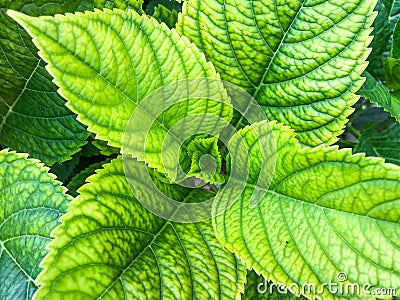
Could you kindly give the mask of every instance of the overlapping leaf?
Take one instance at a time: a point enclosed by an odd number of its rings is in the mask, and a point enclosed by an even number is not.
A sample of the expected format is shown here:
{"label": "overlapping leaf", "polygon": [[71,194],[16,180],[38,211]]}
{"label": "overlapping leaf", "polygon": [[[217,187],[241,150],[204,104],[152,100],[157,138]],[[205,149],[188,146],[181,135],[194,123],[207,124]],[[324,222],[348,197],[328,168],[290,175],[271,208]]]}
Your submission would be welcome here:
{"label": "overlapping leaf", "polygon": [[[116,159],[88,179],[89,183],[79,190],[80,195],[71,204],[70,210],[62,219],[62,225],[55,230],[55,239],[50,245],[51,252],[43,262],[44,271],[39,277],[38,282],[42,285],[36,295],[36,299],[52,298],[57,299],[232,299],[238,298],[243,287],[245,272],[244,266],[237,261],[235,257],[219,244],[214,235],[211,221],[188,224],[174,223],[160,218],[144,208],[139,201],[134,198],[126,180],[121,159]],[[174,185],[163,183],[154,178],[155,185],[166,195],[182,201],[201,201],[210,196],[208,191],[203,189],[194,191]],[[138,172],[135,176],[139,188],[145,175]],[[132,170],[144,170],[134,166]],[[135,162],[143,167],[143,163]]]}
{"label": "overlapping leaf", "polygon": [[398,0],[381,0],[385,7],[388,12],[390,21],[391,32],[393,32],[394,27],[398,20],[400,15],[400,1]]}
{"label": "overlapping leaf", "polygon": [[137,12],[139,13],[143,13],[142,6],[143,4],[143,0],[93,0],[93,7],[96,8],[107,8],[111,9],[115,8],[122,9],[133,9]]}
{"label": "overlapping leaf", "polygon": [[[143,118],[133,124],[132,130],[140,131],[138,125],[155,121],[145,140],[146,146],[145,153],[139,138],[141,133],[135,133],[128,148],[133,152],[135,157],[146,160],[149,165],[164,171],[164,166],[161,160],[161,151],[162,143],[169,130],[179,121],[187,117],[198,118],[197,129],[213,128],[217,132],[226,125],[222,120],[211,123],[202,122],[204,116],[211,115],[229,122],[232,115],[232,108],[228,105],[229,101],[221,82],[218,89],[207,88],[211,99],[205,97],[198,99],[195,94],[202,88],[189,85],[190,92],[180,90],[179,82],[170,90],[156,99],[157,103],[151,101],[137,110],[138,104],[142,105],[144,98],[162,86],[164,91],[166,85],[185,79],[203,77],[218,79],[219,75],[193,44],[154,19],[143,15],[139,16],[135,11],[106,10],[65,16],[32,18],[15,12],[10,13],[17,21],[21,23],[34,38],[34,42],[40,50],[40,54],[48,63],[48,69],[60,87],[59,91],[67,100],[68,107],[77,114],[79,119],[100,139],[108,141],[109,146],[122,147],[127,125],[134,111],[141,113]],[[183,94],[187,100],[179,103],[175,100]],[[159,116],[156,112],[157,108],[161,110]],[[175,163],[171,168],[177,168]]]}
{"label": "overlapping leaf", "polygon": [[163,22],[170,28],[174,28],[176,24],[178,17],[178,12],[175,10],[171,10],[160,4],[155,8],[154,12],[153,17],[159,21],[159,22]]}
{"label": "overlapping leaf", "polygon": [[371,156],[382,157],[388,162],[400,165],[400,124],[390,118],[384,122],[368,128],[363,132],[358,141],[358,143],[354,150],[357,152],[363,152]]}
{"label": "overlapping leaf", "polygon": [[78,189],[86,183],[86,179],[90,176],[94,174],[97,169],[101,169],[102,165],[109,162],[110,160],[111,159],[107,159],[107,160],[91,164],[86,168],[74,176],[68,184],[67,186],[69,194],[74,197],[78,196]]}
{"label": "overlapping leaf", "polygon": [[386,3],[389,1],[382,0],[378,0],[375,10],[377,12],[377,16],[373,24],[373,30],[372,34],[374,38],[371,44],[372,51],[368,58],[369,64],[367,70],[376,77],[383,78],[383,67],[382,62],[383,54],[387,51],[390,38],[392,33],[390,19],[391,7],[391,3]]}
{"label": "overlapping leaf", "polygon": [[400,0],[378,0],[377,4],[375,9],[378,13],[373,25],[373,32],[374,38],[371,44],[372,51],[368,59],[369,61],[369,65],[367,70],[376,77],[381,78],[383,77],[382,60],[384,56],[387,56],[387,52],[389,52],[393,41],[393,33],[395,25],[400,15]]}
{"label": "overlapping leaf", "polygon": [[[215,217],[213,223],[218,239],[251,267],[264,276],[284,285],[311,283],[319,290],[325,282],[341,282],[338,274],[345,274],[348,280],[342,280],[344,284],[358,283],[361,287],[365,284],[371,284],[371,294],[376,287],[393,288],[400,289],[400,246],[398,235],[400,228],[400,167],[390,164],[385,164],[381,158],[366,158],[362,155],[352,155],[350,150],[339,150],[335,147],[301,148],[291,131],[279,125],[274,124],[272,132],[265,123],[261,122],[245,128],[235,135],[230,142],[232,146],[242,139],[248,151],[236,156],[232,164],[240,164],[247,159],[250,170],[249,177],[242,194],[232,204],[232,190],[222,189],[214,203],[213,210]],[[276,167],[271,186],[267,191],[256,185],[260,171],[260,159],[257,155],[272,133],[277,142]],[[256,207],[249,208],[250,200],[253,193],[262,198]],[[340,291],[335,295],[331,294],[327,288],[321,298],[326,299],[344,296]],[[358,295],[351,295],[352,299],[357,299]]]}
{"label": "overlapping leaf", "polygon": [[40,271],[39,264],[48,251],[46,247],[51,239],[50,234],[58,224],[59,217],[66,212],[69,198],[60,183],[56,181],[54,176],[48,173],[48,169],[35,160],[27,159],[27,154],[19,154],[3,149],[0,153],[0,175],[2,179],[0,185],[0,300],[32,299],[32,296],[37,289],[36,278]]}
{"label": "overlapping leaf", "polygon": [[362,87],[359,92],[362,97],[368,98],[371,102],[375,103],[380,107],[384,108],[384,110],[390,113],[394,117],[398,120],[400,120],[400,98],[397,93],[390,93],[390,90],[384,85],[376,80],[372,75],[365,71],[364,76],[366,77],[366,81]]}
{"label": "overlapping leaf", "polygon": [[393,34],[393,42],[391,46],[390,56],[383,60],[384,64],[385,76],[386,84],[388,87],[398,91],[400,90],[400,32],[400,22],[398,21],[394,29]]}
{"label": "overlapping leaf", "polygon": [[265,0],[260,1],[234,0],[221,1],[215,0],[193,0],[185,4],[177,26],[178,32],[186,36],[200,48],[220,73],[222,78],[246,89],[264,109],[268,117],[289,125],[297,131],[300,142],[310,145],[330,144],[337,140],[336,136],[340,133],[352,110],[350,106],[356,102],[357,98],[354,94],[359,88],[363,81],[360,75],[366,66],[364,62],[368,55],[367,47],[370,42],[370,26],[374,17],[373,11],[376,1],[366,0],[323,0],[319,1],[307,0],[287,0],[283,1]]}
{"label": "overlapping leaf", "polygon": [[78,123],[74,114],[64,106],[65,101],[56,93],[56,86],[52,83],[51,78],[44,68],[44,63],[39,60],[36,53],[36,49],[27,33],[6,15],[6,8],[19,10],[31,15],[51,14],[72,11],[78,6],[80,1],[69,1],[59,0],[43,3],[28,1],[3,1],[0,5],[0,22],[1,26],[0,37],[0,143],[15,150],[26,152],[48,164],[65,161],[83,145],[87,136],[85,127]]}

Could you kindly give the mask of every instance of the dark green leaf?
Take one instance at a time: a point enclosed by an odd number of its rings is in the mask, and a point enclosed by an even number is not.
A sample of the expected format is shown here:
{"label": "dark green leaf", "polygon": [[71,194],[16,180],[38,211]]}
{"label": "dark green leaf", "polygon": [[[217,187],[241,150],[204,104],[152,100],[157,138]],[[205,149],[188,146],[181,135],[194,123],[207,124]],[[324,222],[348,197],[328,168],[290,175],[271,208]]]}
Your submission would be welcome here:
{"label": "dark green leaf", "polygon": [[384,158],[386,162],[395,164],[400,165],[400,124],[390,117],[389,119],[383,123],[380,123],[373,125],[366,129],[360,137],[357,145],[354,151],[357,152],[363,152],[370,156],[374,156]]}
{"label": "dark green leaf", "polygon": [[107,160],[100,162],[95,163],[89,166],[83,170],[73,177],[67,186],[69,194],[74,197],[78,196],[78,192],[77,192],[80,187],[83,186],[89,176],[95,174],[96,170],[101,168],[105,163],[109,163],[110,161],[108,158]]}
{"label": "dark green leaf", "polygon": [[[398,120],[400,120],[400,99],[398,99],[397,94],[391,94],[388,88],[376,80],[372,75],[367,72],[364,72],[364,76],[366,77],[366,81],[362,87],[359,92],[360,95],[368,99],[372,102],[377,104],[378,106],[382,107],[394,117]],[[397,68],[400,70],[400,64]],[[398,83],[400,87],[400,80]]]}
{"label": "dark green leaf", "polygon": [[160,4],[155,8],[154,12],[153,17],[157,19],[159,22],[163,22],[170,28],[174,28],[176,24],[178,17],[178,13],[177,11],[173,9],[171,10]]}
{"label": "dark green leaf", "polygon": [[66,1],[58,0],[50,2],[24,0],[26,1],[0,1],[0,22],[1,26],[0,34],[0,144],[22,152],[26,152],[50,165],[56,162],[62,162],[69,159],[83,145],[88,134],[84,126],[78,123],[74,114],[64,106],[65,102],[56,92],[56,86],[52,83],[52,79],[44,67],[44,63],[39,60],[36,53],[37,51],[26,32],[5,14],[6,8],[19,10],[31,15],[42,15],[67,12],[76,9],[81,1]]}

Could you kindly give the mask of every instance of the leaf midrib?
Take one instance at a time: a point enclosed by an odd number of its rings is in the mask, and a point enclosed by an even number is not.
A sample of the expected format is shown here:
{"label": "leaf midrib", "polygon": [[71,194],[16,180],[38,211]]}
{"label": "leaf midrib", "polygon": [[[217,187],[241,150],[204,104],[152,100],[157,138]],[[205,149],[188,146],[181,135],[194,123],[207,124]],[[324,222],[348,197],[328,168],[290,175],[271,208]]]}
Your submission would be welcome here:
{"label": "leaf midrib", "polygon": [[[260,91],[266,76],[267,76],[275,58],[283,44],[286,37],[303,7],[306,0],[302,0],[302,3],[299,9],[282,37],[278,46],[274,52],[273,50],[273,54],[262,76],[258,85],[256,86],[251,80],[247,80],[255,87],[255,91],[251,95],[254,100],[257,96]],[[240,115],[242,116],[240,117],[235,125],[235,127],[239,126],[244,118],[244,115]],[[248,78],[247,74],[244,71],[239,61],[236,59],[236,60],[240,69],[244,75]],[[229,33],[227,30],[227,35],[230,42],[230,40]],[[232,43],[229,43],[231,48],[232,48]],[[235,50],[233,52],[236,58]],[[276,5],[275,0],[274,1],[274,5]],[[227,0],[224,0],[224,4],[225,2]],[[247,111],[248,107],[247,109],[246,107],[246,113]],[[251,2],[254,0],[250,0]],[[269,44],[268,47],[270,48]],[[225,14],[224,17],[225,19]],[[282,26],[281,27],[283,30]]]}
{"label": "leaf midrib", "polygon": [[[365,217],[374,220],[378,220],[383,222],[394,223],[392,222],[381,219],[374,218],[364,214],[353,212],[341,210],[326,206],[321,205],[318,203],[320,198],[326,195],[326,194],[349,188],[355,185],[361,184],[370,181],[377,181],[377,180],[398,182],[393,179],[378,178],[380,179],[371,178],[371,179],[358,182],[354,184],[348,185],[341,188],[333,191],[329,191],[325,194],[321,195],[315,202],[311,202],[293,197],[280,192],[274,189],[269,189],[252,184],[246,183],[244,188],[255,189],[260,190],[265,192],[265,195],[269,193],[276,195],[279,197],[283,197],[291,201],[295,201],[301,203],[305,203],[316,206],[322,209],[328,209],[337,212],[347,213],[357,215],[361,217]],[[238,182],[243,186],[243,181],[236,179],[232,177],[229,179]],[[281,184],[285,179],[280,182]],[[391,201],[396,200],[395,198]],[[379,205],[380,203],[376,204]]]}
{"label": "leaf midrib", "polygon": [[0,133],[3,129],[4,125],[6,122],[6,121],[13,111],[14,108],[24,93],[30,81],[33,77],[40,65],[41,60],[39,59],[35,67],[29,77],[26,81],[24,86],[18,96],[10,106],[7,112],[3,117],[3,119],[1,123],[0,124]]}
{"label": "leaf midrib", "polygon": [[[4,251],[10,258],[14,263],[28,279],[28,282],[33,282],[33,283],[36,287],[35,281],[24,269],[16,260],[12,254],[9,251],[4,244],[3,241],[0,240],[0,248],[2,251],[0,254]],[[0,256],[1,258],[1,254]]]}
{"label": "leaf midrib", "polygon": [[[276,56],[279,52],[284,43],[285,40],[288,33],[291,29],[297,18],[299,14],[304,7],[304,3],[308,0],[302,0],[302,1],[301,5],[296,13],[287,29],[284,33],[282,37],[278,46],[274,52],[260,80],[260,81],[259,85],[255,87],[256,89],[252,95],[255,100],[257,96],[260,91],[260,90],[263,85],[265,78],[268,74]],[[274,5],[277,5],[276,4],[275,0],[274,1]],[[282,26],[281,27],[283,30]]]}
{"label": "leaf midrib", "polygon": [[[106,84],[110,86],[116,91],[122,95],[125,99],[129,101],[135,105],[134,111],[141,101],[151,94],[152,91],[148,91],[147,95],[142,98],[141,100],[132,98],[126,94],[112,82],[93,66],[87,63],[69,49],[59,42],[48,35],[42,32],[46,37],[67,51],[72,56],[78,60],[83,64],[88,67],[102,79]],[[159,75],[163,73],[161,69],[161,64],[154,50],[153,43],[148,37],[148,32],[143,29],[141,25],[142,23],[137,20],[133,18],[127,18],[123,15],[119,14],[117,15],[125,22],[130,22],[141,28],[140,31],[146,36],[150,46],[152,48],[157,67],[159,71]],[[168,132],[179,142],[179,138],[169,131],[169,127],[168,129],[163,122],[157,119],[153,122],[155,123],[166,132]],[[174,48],[183,62],[181,51],[174,42]],[[173,33],[170,34],[166,31],[165,38],[171,40],[173,37]],[[104,23],[102,19],[91,20],[97,22],[98,22],[106,26],[110,24]],[[163,76],[160,76],[161,86],[156,89],[156,90],[161,87],[165,84]],[[183,64],[183,67],[187,78],[188,73],[186,64]],[[144,107],[142,106],[140,107],[150,115],[153,114]],[[121,38],[115,28],[109,27],[114,31],[117,36]],[[203,62],[195,55],[193,56],[199,63]],[[130,50],[123,43],[125,51]],[[81,27],[82,30],[86,31],[87,28]],[[92,40],[94,38],[86,32]],[[207,70],[203,67],[203,74]],[[36,45],[37,37],[34,40]],[[143,161],[144,159],[143,157],[139,158]],[[121,147],[118,145],[114,145],[112,146]],[[143,18],[139,14],[139,18]],[[79,24],[75,24],[73,25],[79,26]],[[146,20],[150,22],[152,20]],[[60,83],[59,86],[63,86]],[[132,66],[132,62],[130,61],[130,62]],[[102,127],[104,125],[99,125]],[[110,140],[109,142],[114,142]],[[220,109],[223,111],[223,108]],[[206,64],[208,62],[204,62]]]}

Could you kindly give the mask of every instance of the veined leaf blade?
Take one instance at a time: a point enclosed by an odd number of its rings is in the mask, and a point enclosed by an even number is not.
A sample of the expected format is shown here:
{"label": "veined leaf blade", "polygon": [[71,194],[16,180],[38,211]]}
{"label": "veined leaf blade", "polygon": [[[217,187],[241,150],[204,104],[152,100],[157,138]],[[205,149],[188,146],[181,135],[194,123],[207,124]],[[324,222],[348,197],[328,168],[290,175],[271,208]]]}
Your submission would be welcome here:
{"label": "veined leaf blade", "polygon": [[[397,237],[399,232],[400,168],[377,158],[366,158],[362,155],[352,155],[350,149],[340,150],[335,147],[302,148],[294,137],[294,133],[281,125],[273,125],[272,134],[265,124],[259,123],[245,128],[232,139],[232,143],[242,137],[249,150],[246,154],[249,160],[251,179],[246,185],[244,191],[232,206],[227,208],[226,203],[234,199],[229,199],[230,191],[221,190],[214,203],[213,212],[215,216],[213,222],[217,237],[227,247],[242,259],[247,265],[274,282],[286,285],[313,283],[319,291],[323,283],[340,282],[337,276],[342,272],[348,276],[345,284],[357,284],[361,287],[367,283],[371,285],[371,293],[376,288],[400,288],[400,244]],[[251,193],[261,194],[262,189],[255,187],[255,179],[260,173],[260,163],[256,163],[257,147],[263,147],[263,142],[269,138],[271,133],[277,142],[276,167],[270,188],[264,191],[262,199],[256,207],[249,208]],[[332,299],[349,296],[340,293],[332,294],[326,289],[322,299]],[[360,294],[350,295],[355,299],[369,296]],[[254,132],[258,132],[259,139],[254,143],[255,137]],[[243,161],[244,157],[238,156],[236,160]]]}
{"label": "veined leaf blade", "polygon": [[375,79],[372,75],[365,71],[364,76],[366,77],[366,81],[362,87],[359,91],[360,95],[370,100],[371,102],[375,103],[389,113],[398,120],[400,120],[400,101],[397,93],[390,93],[390,90],[384,85]]}
{"label": "veined leaf blade", "polygon": [[[211,221],[187,224],[175,223],[160,218],[144,208],[139,201],[135,199],[126,180],[121,158],[117,158],[88,179],[88,183],[79,190],[80,195],[72,202],[70,210],[62,219],[62,225],[55,230],[55,240],[50,245],[51,252],[43,262],[44,271],[38,280],[42,286],[35,296],[37,300],[48,297],[71,299],[229,299],[238,298],[243,288],[245,272],[244,266],[237,261],[235,257],[220,245],[214,236]],[[182,201],[200,201],[209,196],[209,192],[203,189],[194,192],[188,189],[173,185],[163,183],[155,179],[155,184],[164,194]],[[139,181],[144,174],[137,174]]]}
{"label": "veined leaf blade", "polygon": [[[13,12],[9,13],[23,25],[34,38],[35,44],[42,50],[38,53],[49,63],[49,70],[59,87],[59,91],[67,100],[68,107],[77,114],[80,121],[88,126],[89,130],[96,133],[97,138],[108,141],[109,146],[122,147],[124,131],[133,112],[140,101],[160,87],[182,79],[205,77],[218,79],[219,75],[215,71],[213,66],[205,60],[194,44],[189,43],[187,39],[179,37],[175,30],[168,29],[164,24],[160,24],[154,19],[137,13],[131,10],[126,11],[114,10],[89,12],[63,16],[32,18]],[[203,107],[203,113],[213,113],[230,120],[232,108],[218,104],[211,108],[205,105],[193,111],[186,109],[186,113],[199,113]],[[186,117],[182,108],[178,117],[174,110],[167,119]],[[70,33],[61,35],[57,32]]]}
{"label": "veined leaf blade", "polygon": [[387,162],[395,164],[400,165],[400,124],[389,117],[386,121],[370,127],[365,130],[358,139],[358,143],[353,151],[358,152],[363,152],[369,155],[384,158]]}
{"label": "veined leaf blade", "polygon": [[80,1],[70,1],[58,0],[42,3],[27,1],[6,1],[0,4],[0,23],[2,27],[0,34],[0,83],[1,87],[0,94],[0,143],[4,146],[20,152],[25,152],[49,165],[67,160],[83,146],[88,135],[86,128],[77,122],[73,113],[64,106],[65,101],[56,93],[56,86],[52,83],[52,79],[44,68],[44,64],[37,56],[37,50],[28,34],[6,14],[6,8],[19,10],[31,15],[51,14],[72,11],[78,6]]}
{"label": "veined leaf blade", "polygon": [[0,298],[5,300],[24,299],[31,299],[38,286],[36,282],[36,278],[40,271],[39,264],[48,251],[46,247],[52,238],[50,234],[59,223],[59,217],[66,212],[70,197],[65,194],[65,190],[52,174],[48,174],[48,169],[36,160],[26,158],[28,154],[23,154],[2,150],[0,154],[0,172],[2,179],[0,186],[0,277],[1,281],[0,290]]}
{"label": "veined leaf blade", "polygon": [[373,10],[377,1],[363,0],[326,0],[316,1],[312,0],[280,1],[267,0],[257,1],[238,1],[199,0],[186,2],[177,24],[178,33],[186,36],[200,48],[214,65],[223,79],[238,85],[251,93],[265,111],[269,119],[282,122],[296,130],[300,142],[311,146],[334,143],[352,111],[351,106],[359,99],[354,93],[359,89],[363,82],[361,74],[367,65],[365,61],[369,52],[367,48],[371,40],[369,36],[374,17]]}

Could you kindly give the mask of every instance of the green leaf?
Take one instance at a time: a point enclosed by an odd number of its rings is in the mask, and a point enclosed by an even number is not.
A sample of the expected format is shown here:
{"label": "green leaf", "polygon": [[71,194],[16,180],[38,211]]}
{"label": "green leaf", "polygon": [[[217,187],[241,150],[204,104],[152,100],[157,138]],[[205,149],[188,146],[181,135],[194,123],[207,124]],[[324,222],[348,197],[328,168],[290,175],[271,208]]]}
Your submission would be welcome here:
{"label": "green leaf", "polygon": [[157,8],[160,5],[164,6],[167,9],[171,11],[181,12],[182,1],[180,0],[147,0],[149,1],[145,1],[144,7],[145,12],[149,15],[154,15]]}
{"label": "green leaf", "polygon": [[400,15],[400,0],[382,0],[382,2],[385,6],[387,9],[390,19],[391,28],[391,32],[393,32],[394,27],[398,20]]}
{"label": "green leaf", "polygon": [[400,90],[400,26],[398,21],[393,32],[393,41],[391,49],[390,57],[384,59],[383,62],[385,73],[385,77],[386,85],[390,88],[396,90]]}
{"label": "green leaf", "polygon": [[0,92],[0,143],[5,146],[21,152],[28,152],[32,156],[41,160],[50,166],[55,162],[62,162],[68,159],[84,145],[87,135],[85,127],[78,123],[74,114],[64,106],[65,101],[56,93],[56,86],[52,83],[52,79],[44,68],[44,63],[39,60],[36,55],[37,51],[26,32],[7,16],[5,8],[17,9],[33,15],[58,13],[74,10],[80,1],[59,1],[47,2],[41,5],[27,1],[2,1],[0,5],[0,23],[2,27],[0,34]]}
{"label": "green leaf", "polygon": [[105,8],[112,9],[116,8],[124,10],[127,9],[132,9],[139,13],[139,14],[143,13],[142,7],[143,3],[143,0],[93,0],[93,4],[94,8]]}
{"label": "green leaf", "polygon": [[366,77],[366,81],[362,87],[359,92],[360,95],[368,99],[372,102],[377,104],[380,107],[384,108],[385,111],[390,112],[390,114],[398,120],[400,120],[400,99],[397,99],[397,94],[391,94],[388,88],[376,80],[372,75],[367,72],[364,72],[364,76]]}
{"label": "green leaf", "polygon": [[120,154],[120,149],[118,148],[112,147],[107,144],[107,142],[99,140],[96,140],[92,141],[92,143],[95,147],[99,149],[101,154],[107,156],[115,155],[116,154]]}
{"label": "green leaf", "polygon": [[[393,288],[400,288],[400,243],[398,237],[400,226],[400,167],[386,163],[380,158],[366,158],[362,155],[352,155],[350,149],[340,150],[336,147],[301,148],[292,131],[281,125],[259,122],[238,132],[229,142],[231,147],[241,141],[248,150],[233,157],[232,165],[242,164],[247,158],[249,169],[249,178],[246,183],[236,182],[245,188],[238,198],[232,199],[232,190],[221,189],[213,203],[213,224],[217,238],[251,268],[276,283],[281,283],[288,286],[293,283],[300,285],[307,283],[314,284],[317,290],[321,289],[323,283],[340,282],[347,284],[358,283],[362,289],[363,284],[371,284],[371,293],[376,287]],[[256,184],[263,167],[259,152],[271,138],[271,133],[276,141],[276,168],[270,188],[266,189]],[[321,299],[330,299],[341,296],[340,290],[334,297],[326,287]],[[252,195],[257,196],[260,200],[257,206],[249,208]],[[344,274],[348,280],[340,281]],[[275,153],[267,153],[267,158]],[[357,295],[352,295],[353,299],[357,299]]]}
{"label": "green leaf", "polygon": [[75,169],[79,163],[80,162],[81,152],[73,156],[73,158],[67,161],[62,163],[58,163],[54,164],[51,168],[51,172],[62,182],[65,183],[69,180]]}
{"label": "green leaf", "polygon": [[62,0],[40,1],[36,0],[36,1],[19,0],[11,1],[4,1],[4,0],[0,2],[0,6],[3,8],[19,11],[25,14],[33,16],[48,15],[53,15],[67,12],[71,12],[75,10],[80,4],[83,0]]}
{"label": "green leaf", "polygon": [[[125,177],[121,158],[113,161],[88,179],[89,183],[80,189],[80,195],[72,201],[69,212],[62,217],[62,225],[55,230],[55,239],[48,247],[52,250],[41,265],[45,268],[37,280],[42,285],[34,298],[71,299],[237,299],[243,288],[245,272],[244,266],[231,254],[218,243],[213,233],[211,221],[185,224],[167,221],[156,216],[142,206],[133,196]],[[182,201],[200,201],[210,196],[209,191],[202,189],[196,191],[160,182],[155,177],[154,182],[163,193]],[[132,161],[132,168],[142,170],[145,164]],[[143,174],[137,173],[136,176],[140,187]],[[136,168],[134,164],[139,164],[142,168]]]}
{"label": "green leaf", "polygon": [[174,28],[178,19],[178,12],[175,10],[171,10],[160,4],[154,9],[154,12],[153,17],[159,21],[159,22],[163,22],[170,28]]}
{"label": "green leaf", "polygon": [[55,176],[48,173],[48,169],[36,160],[27,159],[27,154],[20,154],[3,149],[0,153],[0,175],[2,179],[0,185],[0,300],[31,299],[37,288],[36,278],[40,270],[39,264],[48,251],[46,247],[51,239],[50,234],[58,224],[59,217],[66,212],[69,199],[60,183],[55,180]]}
{"label": "green leaf", "polygon": [[67,186],[69,194],[74,197],[78,196],[78,189],[85,184],[87,178],[95,173],[96,170],[101,168],[104,164],[110,162],[110,159],[106,159],[105,161],[95,163],[90,165],[86,168],[73,177]]}
{"label": "green leaf", "polygon": [[93,0],[83,0],[79,6],[76,10],[78,12],[83,12],[89,10],[94,10],[94,5]]}
{"label": "green leaf", "polygon": [[195,0],[184,3],[182,15],[178,19],[177,29],[179,33],[186,36],[199,47],[213,64],[223,79],[231,82],[247,90],[265,110],[268,118],[287,124],[297,131],[299,141],[308,145],[331,144],[335,142],[352,110],[351,106],[359,99],[354,94],[362,84],[363,80],[360,75],[367,65],[364,61],[368,55],[367,45],[372,41],[369,35],[374,16],[372,12],[376,1],[366,0],[323,0],[319,1],[303,0],[287,0],[279,1],[279,5],[271,0],[254,1],[240,0],[219,1],[215,0]]}
{"label": "green leaf", "polygon": [[83,0],[77,10],[75,11],[79,12],[90,11],[94,11],[95,8],[102,9],[106,8],[111,9],[117,8],[123,10],[128,9],[132,9],[141,14],[143,13],[142,4],[143,6],[143,0]]}
{"label": "green leaf", "polygon": [[384,158],[387,162],[395,164],[400,165],[400,124],[396,122],[391,118],[384,122],[377,124],[366,129],[359,138],[357,146],[355,148],[355,152],[363,152],[367,154],[365,155],[380,157]]}
{"label": "green leaf", "polygon": [[398,58],[396,59],[400,58],[400,29],[399,20],[396,24],[395,28],[394,26],[393,37],[393,41],[391,51],[391,57]]}
{"label": "green leaf", "polygon": [[385,76],[386,86],[394,90],[400,90],[400,59],[396,59],[391,57],[388,57],[383,60],[383,63],[385,72]]}
{"label": "green leaf", "polygon": [[[67,106],[78,115],[78,119],[88,127],[89,131],[96,133],[96,138],[107,141],[109,146],[120,147],[126,139],[133,144],[126,145],[134,156],[163,172],[168,168],[164,166],[161,157],[162,142],[174,125],[181,124],[182,130],[176,134],[184,133],[186,128],[183,123],[177,123],[185,118],[193,122],[197,118],[196,129],[213,128],[218,133],[232,117],[232,110],[229,99],[221,83],[217,84],[217,88],[205,87],[210,98],[196,99],[201,87],[189,86],[190,91],[181,92],[181,87],[186,87],[186,83],[178,80],[202,77],[220,79],[212,65],[208,63],[196,47],[187,40],[154,19],[144,15],[140,16],[134,11],[106,10],[65,16],[32,18],[16,12],[9,12],[33,37],[43,59],[49,63],[48,68],[60,88],[59,92],[67,99]],[[136,131],[130,141],[130,132],[125,136],[127,126],[134,110],[141,118],[136,122],[144,124],[155,121],[143,144]],[[155,99],[159,102],[141,101],[157,90],[163,92],[162,88],[171,83],[176,84],[165,94],[160,94],[161,98]],[[211,114],[219,120],[208,124],[203,119]],[[183,94],[185,101],[177,103],[175,98]],[[140,130],[135,122],[133,131]],[[177,168],[174,161],[170,168]],[[141,148],[144,143],[146,147],[144,152]],[[161,110],[158,116],[157,109]]]}
{"label": "green leaf", "polygon": [[86,144],[86,139],[89,134],[84,126],[80,124],[76,121],[76,116],[70,110],[65,107],[65,100],[60,97],[56,92],[56,86],[51,82],[51,78],[45,69],[43,61],[38,61],[38,66],[27,81],[27,85],[15,101],[10,105],[7,104],[5,99],[1,104],[4,114],[1,115],[0,130],[0,143],[6,146],[19,151],[27,152],[32,156],[41,160],[49,166],[56,162],[63,162],[71,158],[72,155],[79,151],[82,146]]}
{"label": "green leaf", "polygon": [[370,46],[372,50],[368,58],[369,64],[367,68],[368,72],[372,74],[377,77],[382,77],[383,73],[383,68],[382,61],[383,55],[386,51],[388,46],[389,40],[391,37],[392,30],[391,29],[389,17],[390,13],[390,8],[386,6],[383,0],[379,0],[375,8],[378,13],[376,18],[373,24],[373,28],[372,35],[375,37],[372,41]]}

